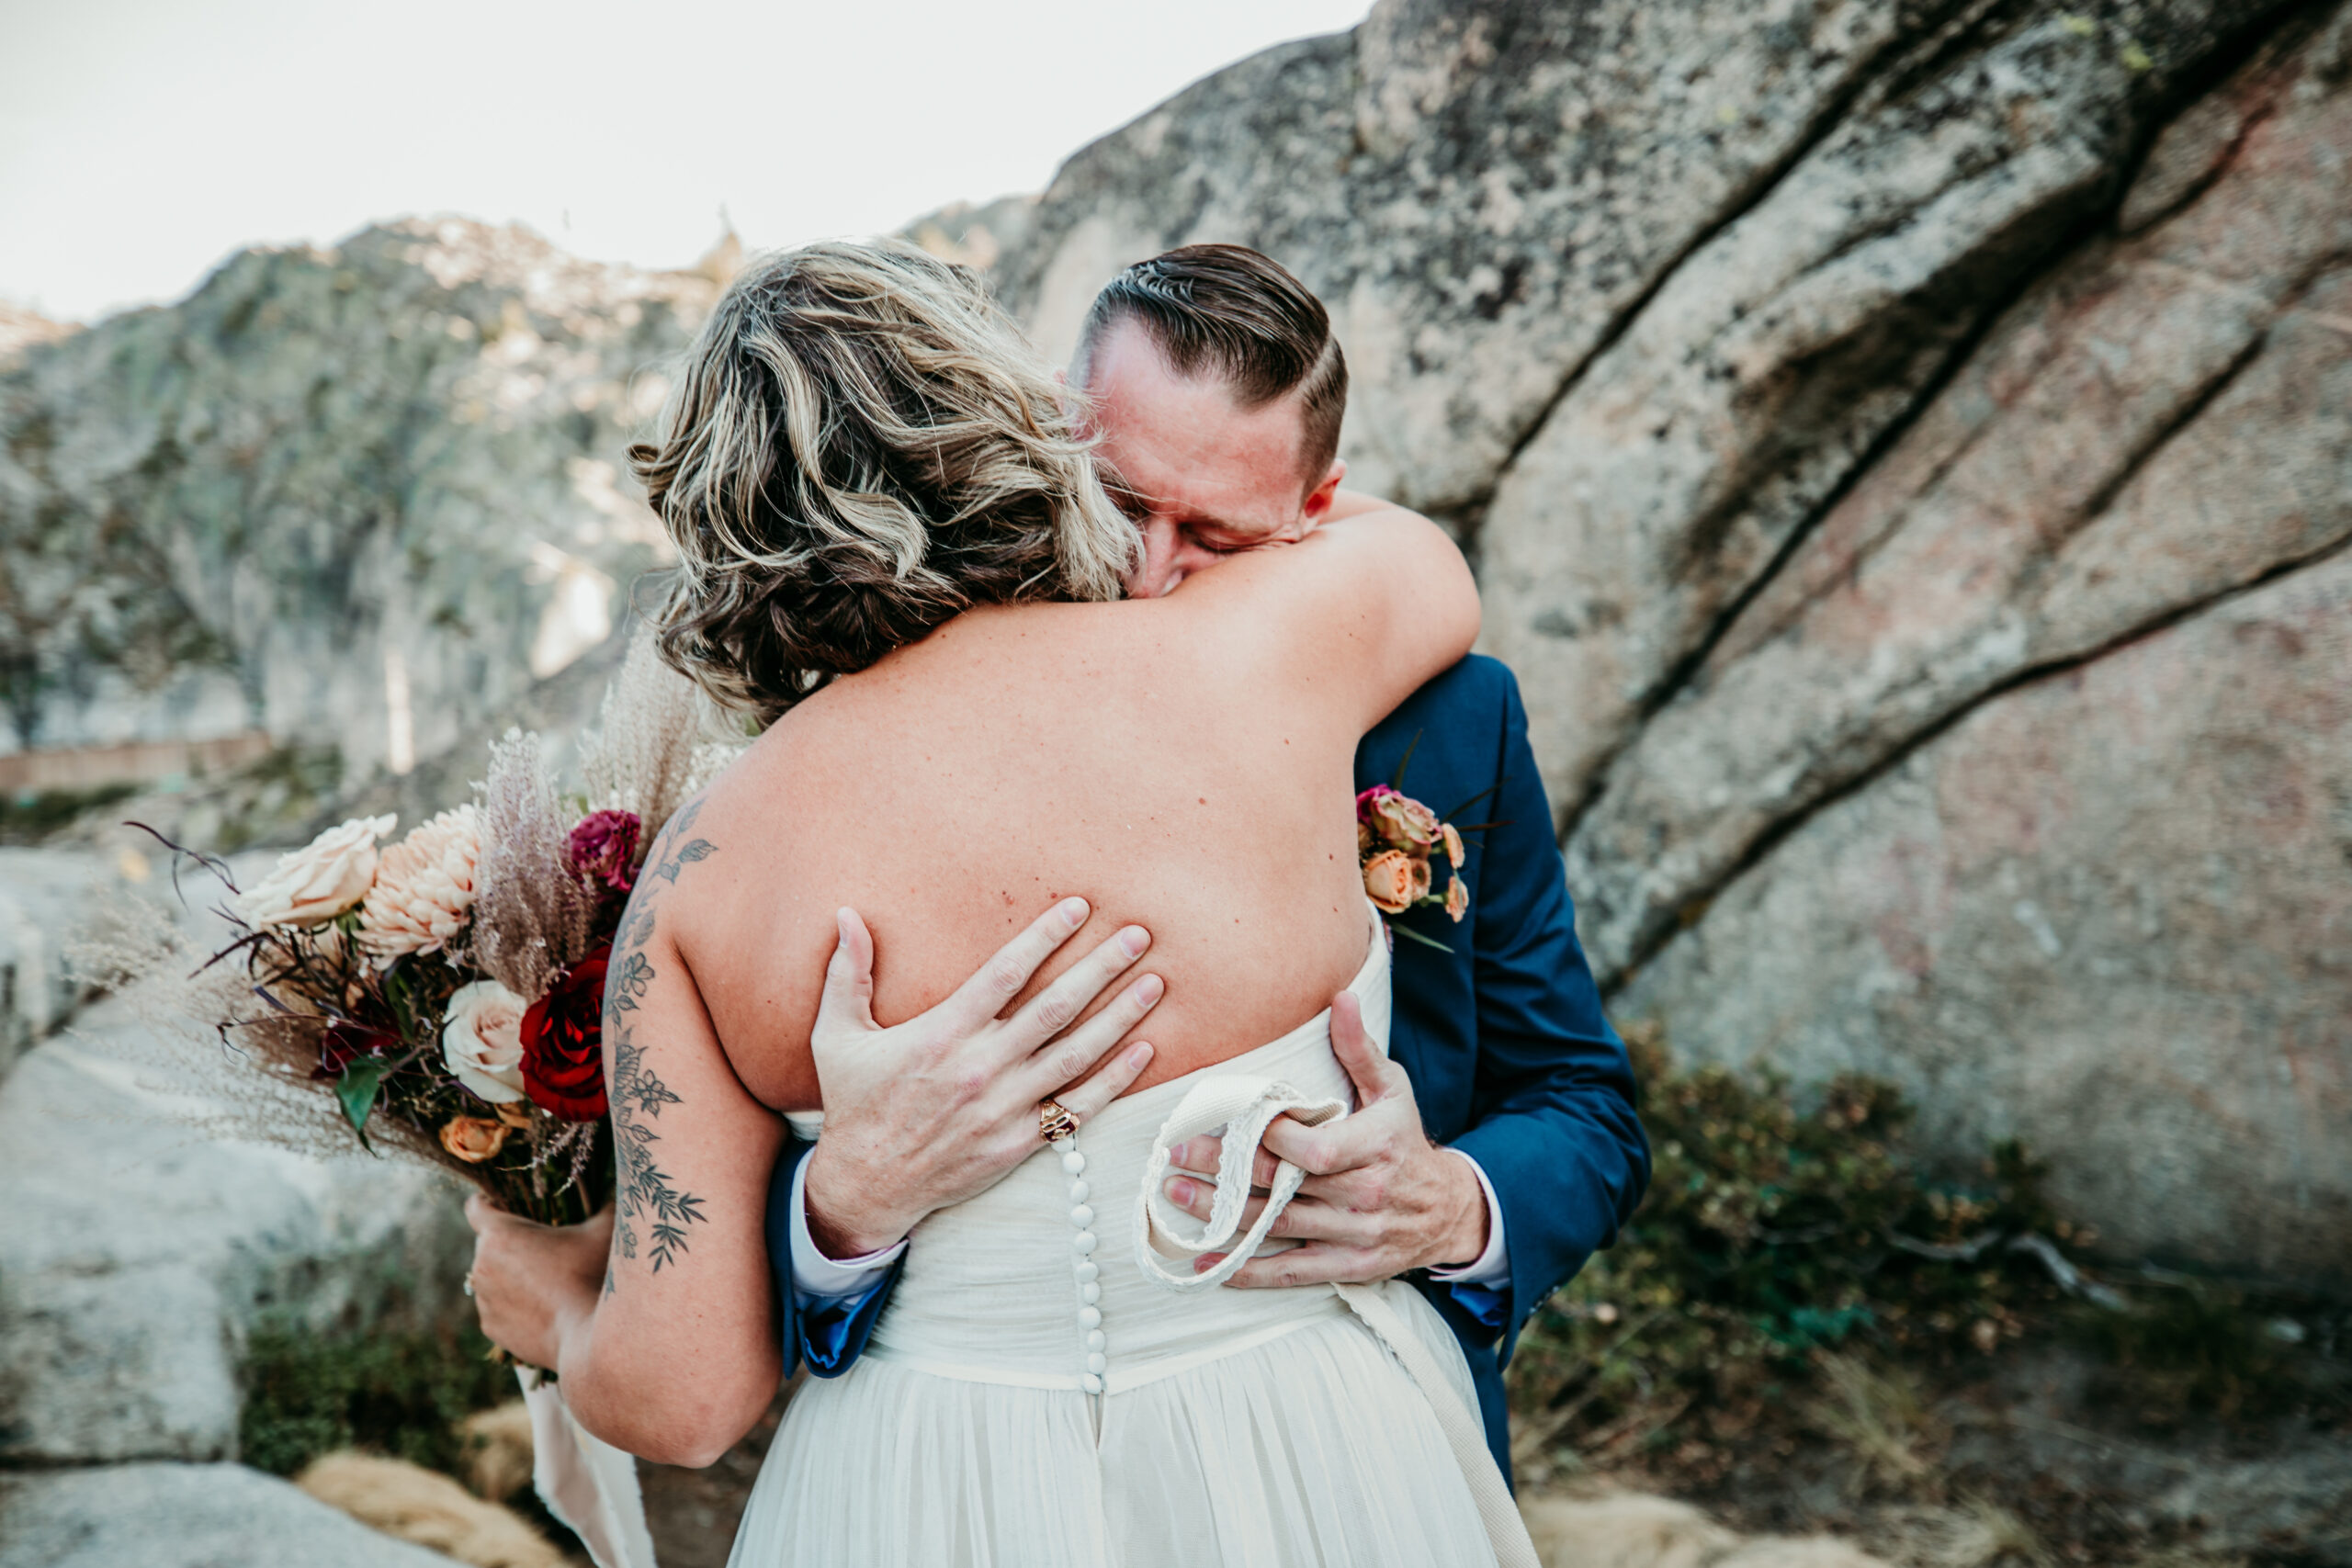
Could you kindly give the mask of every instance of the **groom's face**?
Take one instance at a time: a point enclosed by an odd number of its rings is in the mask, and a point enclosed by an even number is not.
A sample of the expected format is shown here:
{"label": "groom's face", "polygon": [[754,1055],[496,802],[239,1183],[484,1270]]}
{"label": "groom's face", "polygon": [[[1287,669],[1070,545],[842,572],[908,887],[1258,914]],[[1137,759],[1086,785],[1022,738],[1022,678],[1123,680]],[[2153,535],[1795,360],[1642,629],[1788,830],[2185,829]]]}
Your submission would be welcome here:
{"label": "groom's face", "polygon": [[1337,462],[1309,483],[1303,459],[1304,425],[1295,394],[1250,409],[1241,408],[1226,384],[1214,376],[1186,378],[1172,371],[1147,333],[1131,321],[1109,327],[1088,358],[1086,389],[1094,398],[1103,437],[1099,450],[1115,497],[1145,535],[1145,558],[1127,583],[1130,597],[1155,597],[1171,591],[1187,575],[1242,551],[1297,541],[1324,518],[1345,468]]}

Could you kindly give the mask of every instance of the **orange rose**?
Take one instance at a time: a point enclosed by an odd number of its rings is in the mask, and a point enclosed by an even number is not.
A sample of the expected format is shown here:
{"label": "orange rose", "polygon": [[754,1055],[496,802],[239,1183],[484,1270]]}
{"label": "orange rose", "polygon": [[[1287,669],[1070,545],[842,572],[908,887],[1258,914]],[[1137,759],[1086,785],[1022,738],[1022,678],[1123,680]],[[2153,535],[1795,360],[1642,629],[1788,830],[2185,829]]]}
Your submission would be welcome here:
{"label": "orange rose", "polygon": [[1464,918],[1469,902],[1465,881],[1457,874],[1451,879],[1443,906],[1447,914],[1453,922],[1458,923]]}
{"label": "orange rose", "polygon": [[440,1141],[447,1151],[459,1160],[471,1164],[480,1164],[495,1157],[501,1151],[509,1134],[509,1127],[501,1121],[459,1115],[452,1118],[439,1132]]}
{"label": "orange rose", "polygon": [[1464,847],[1460,834],[1453,824],[1443,824],[1441,830],[1444,850],[1451,867],[1457,870],[1463,865],[1465,856]]}
{"label": "orange rose", "polygon": [[[1382,912],[1392,915],[1401,913],[1411,906],[1414,861],[1396,850],[1385,850],[1373,856],[1363,866],[1363,880],[1368,896]],[[1427,875],[1426,864],[1421,867],[1423,877]]]}

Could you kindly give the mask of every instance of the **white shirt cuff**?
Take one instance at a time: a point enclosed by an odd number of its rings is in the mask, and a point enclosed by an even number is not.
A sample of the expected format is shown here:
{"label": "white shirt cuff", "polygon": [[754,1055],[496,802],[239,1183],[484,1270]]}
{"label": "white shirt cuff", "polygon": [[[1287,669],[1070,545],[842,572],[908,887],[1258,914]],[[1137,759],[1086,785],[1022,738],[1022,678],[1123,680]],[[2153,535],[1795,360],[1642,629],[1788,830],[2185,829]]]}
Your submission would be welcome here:
{"label": "white shirt cuff", "polygon": [[1487,1218],[1486,1247],[1478,1258],[1467,1265],[1430,1269],[1430,1278],[1444,1283],[1464,1283],[1498,1291],[1508,1291],[1511,1280],[1503,1221],[1498,1199],[1489,1179],[1475,1158],[1460,1149],[1449,1147],[1445,1151],[1464,1159],[1476,1177],[1486,1202]]}
{"label": "white shirt cuff", "polygon": [[790,1246],[792,1283],[803,1297],[835,1298],[860,1295],[881,1281],[908,1247],[905,1239],[878,1251],[846,1260],[832,1260],[820,1250],[809,1230],[805,1191],[806,1159],[796,1168],[790,1198],[793,1214]]}

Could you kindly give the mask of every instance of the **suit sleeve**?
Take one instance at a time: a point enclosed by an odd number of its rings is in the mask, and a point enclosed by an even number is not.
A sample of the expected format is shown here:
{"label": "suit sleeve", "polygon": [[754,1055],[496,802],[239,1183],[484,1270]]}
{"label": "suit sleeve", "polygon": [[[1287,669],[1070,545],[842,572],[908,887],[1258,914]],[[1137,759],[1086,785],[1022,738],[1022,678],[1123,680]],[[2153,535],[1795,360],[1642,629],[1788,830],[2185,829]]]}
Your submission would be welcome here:
{"label": "suit sleeve", "polygon": [[796,1172],[815,1145],[789,1134],[771,1178],[764,1221],[765,1237],[782,1318],[780,1329],[787,1377],[805,1359],[814,1376],[835,1377],[846,1371],[862,1352],[899,1277],[903,1253],[883,1280],[859,1294],[839,1297],[811,1297],[797,1288],[793,1277],[791,1243],[795,1222],[794,1195]]}
{"label": "suit sleeve", "polygon": [[1455,1286],[1463,1308],[1498,1334],[1505,1361],[1534,1307],[1578,1270],[1593,1252],[1611,1244],[1647,1187],[1651,1156],[1634,1110],[1634,1089],[1626,1049],[1604,1016],[1598,987],[1575,932],[1574,911],[1515,682],[1506,679],[1498,786],[1489,810],[1475,814],[1497,823],[1484,831],[1472,889],[1479,1045],[1470,1128],[1453,1145],[1474,1157],[1493,1185],[1510,1240],[1510,1277],[1507,1292]]}

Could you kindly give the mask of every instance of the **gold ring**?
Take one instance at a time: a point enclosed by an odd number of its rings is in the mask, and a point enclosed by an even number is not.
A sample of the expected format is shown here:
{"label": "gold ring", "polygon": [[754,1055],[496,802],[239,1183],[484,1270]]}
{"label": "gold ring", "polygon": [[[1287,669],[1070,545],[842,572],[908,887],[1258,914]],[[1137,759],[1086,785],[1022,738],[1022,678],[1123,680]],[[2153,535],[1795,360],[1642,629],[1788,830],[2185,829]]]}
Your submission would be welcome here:
{"label": "gold ring", "polygon": [[1080,1127],[1080,1120],[1075,1114],[1057,1101],[1049,1099],[1041,1102],[1038,1108],[1040,1137],[1050,1145],[1073,1136]]}

